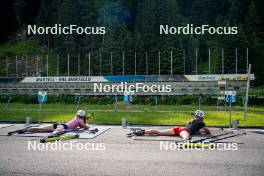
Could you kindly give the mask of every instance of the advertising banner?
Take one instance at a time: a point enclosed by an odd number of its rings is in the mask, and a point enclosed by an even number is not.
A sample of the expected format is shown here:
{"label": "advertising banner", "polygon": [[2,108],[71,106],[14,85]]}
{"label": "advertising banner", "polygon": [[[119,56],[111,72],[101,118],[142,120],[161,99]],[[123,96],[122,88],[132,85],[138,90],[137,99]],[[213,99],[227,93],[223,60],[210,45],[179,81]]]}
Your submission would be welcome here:
{"label": "advertising banner", "polygon": [[[117,82],[173,82],[192,81],[196,82],[205,81],[222,81],[231,80],[246,81],[247,79],[247,74],[213,74],[211,75],[174,75],[170,76],[166,75],[160,75],[162,76],[155,75],[145,76],[147,75],[137,76],[84,76],[62,77],[27,77],[22,80],[21,83],[50,83],[55,82],[53,83],[59,82],[57,83],[64,82]],[[250,79],[254,81],[254,74],[251,74]]]}

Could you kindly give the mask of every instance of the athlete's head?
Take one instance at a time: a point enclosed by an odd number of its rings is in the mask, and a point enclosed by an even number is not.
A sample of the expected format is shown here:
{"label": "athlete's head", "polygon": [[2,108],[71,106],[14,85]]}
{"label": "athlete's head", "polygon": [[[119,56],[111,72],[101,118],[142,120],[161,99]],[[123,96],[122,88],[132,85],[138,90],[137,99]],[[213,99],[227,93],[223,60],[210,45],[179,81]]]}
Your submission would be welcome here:
{"label": "athlete's head", "polygon": [[205,115],[204,111],[200,110],[196,110],[194,113],[194,114],[196,118],[196,119],[203,120],[205,116]]}
{"label": "athlete's head", "polygon": [[86,114],[84,110],[78,110],[76,113],[76,115],[80,117],[81,118],[85,118]]}
{"label": "athlete's head", "polygon": [[86,112],[83,110],[78,110],[76,113],[77,116],[82,119],[86,121],[87,120],[93,117],[94,117],[94,113],[93,113],[86,115]]}

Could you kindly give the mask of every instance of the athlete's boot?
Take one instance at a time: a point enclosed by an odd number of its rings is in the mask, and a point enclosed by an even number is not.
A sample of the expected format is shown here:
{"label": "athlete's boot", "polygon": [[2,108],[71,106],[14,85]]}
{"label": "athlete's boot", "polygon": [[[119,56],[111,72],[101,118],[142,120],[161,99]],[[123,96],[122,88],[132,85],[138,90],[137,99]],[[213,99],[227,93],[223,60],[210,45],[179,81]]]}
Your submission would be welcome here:
{"label": "athlete's boot", "polygon": [[27,128],[22,128],[24,129],[20,129],[16,132],[19,134],[25,134],[23,133],[27,132]]}
{"label": "athlete's boot", "polygon": [[143,136],[145,134],[145,130],[141,129],[139,130],[137,130],[133,132],[133,134],[139,136]]}

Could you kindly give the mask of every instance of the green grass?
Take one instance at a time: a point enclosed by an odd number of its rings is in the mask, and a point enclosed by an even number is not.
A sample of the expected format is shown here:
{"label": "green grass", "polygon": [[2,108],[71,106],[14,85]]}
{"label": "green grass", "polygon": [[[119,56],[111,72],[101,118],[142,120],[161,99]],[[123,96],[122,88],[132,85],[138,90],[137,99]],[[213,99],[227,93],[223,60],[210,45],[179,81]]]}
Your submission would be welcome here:
{"label": "green grass", "polygon": [[[80,108],[90,111],[95,111],[95,118],[91,119],[90,123],[97,124],[121,124],[121,119],[126,118],[130,124],[149,124],[172,125],[183,125],[193,117],[189,113],[198,107],[190,106],[176,106],[169,105],[167,106],[163,105],[158,107],[158,112],[155,112],[155,106],[145,105],[118,105],[116,113],[114,110],[114,105],[99,105],[81,104]],[[25,121],[25,117],[29,116],[33,118],[33,121],[38,121],[39,113],[37,104],[31,104],[11,103],[7,109],[5,109],[5,104],[0,104],[0,120]],[[70,120],[75,114],[76,105],[72,104],[44,104],[41,114],[41,121],[46,122],[64,122]],[[250,107],[247,120],[244,120],[243,111],[243,107],[234,107],[235,110],[232,114],[232,119],[240,119],[240,126],[264,126],[264,115],[260,112],[264,112],[264,107]],[[229,126],[229,112],[227,111],[217,112],[215,106],[202,106],[202,109],[206,111],[206,117],[205,122],[210,126]]]}
{"label": "green grass", "polygon": [[[176,112],[181,111],[194,111],[195,109],[199,109],[198,104],[197,106],[193,105],[158,105],[157,110],[160,111],[172,111]],[[156,106],[150,105],[140,105],[136,104],[134,105],[118,104],[117,106],[117,110],[128,111],[156,111]],[[44,110],[49,111],[57,110],[60,111],[60,110],[65,111],[72,111],[76,108],[76,104],[51,103],[53,104],[45,104],[43,107]],[[114,104],[103,105],[93,104],[81,103],[80,108],[88,110],[112,110],[116,109]],[[14,103],[10,103],[8,107],[8,109],[12,110],[13,109],[38,109],[39,105],[37,104],[32,104]],[[256,106],[252,107],[248,107],[249,112],[264,112],[264,107],[262,106]],[[201,109],[205,111],[217,111],[217,107],[213,106],[201,105]],[[243,111],[243,107],[241,106],[233,106],[232,109],[234,111]],[[219,111],[224,111],[225,107],[223,105],[218,107]],[[2,103],[0,103],[0,108],[5,108],[6,104]],[[229,106],[227,105],[225,110],[229,110]]]}

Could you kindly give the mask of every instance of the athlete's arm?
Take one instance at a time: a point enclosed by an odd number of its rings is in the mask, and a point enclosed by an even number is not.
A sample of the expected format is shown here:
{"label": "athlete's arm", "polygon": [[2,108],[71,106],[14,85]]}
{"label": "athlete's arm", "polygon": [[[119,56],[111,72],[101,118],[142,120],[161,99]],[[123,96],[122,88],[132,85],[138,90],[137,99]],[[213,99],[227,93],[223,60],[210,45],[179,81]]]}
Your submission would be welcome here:
{"label": "athlete's arm", "polygon": [[82,128],[87,129],[89,129],[91,127],[83,122],[80,122],[79,126]]}
{"label": "athlete's arm", "polygon": [[210,134],[211,133],[209,128],[205,126],[205,127],[202,128],[202,129],[205,133],[206,134]]}
{"label": "athlete's arm", "polygon": [[189,123],[191,123],[195,120],[193,119],[192,119],[186,123],[187,126],[191,124]]}

